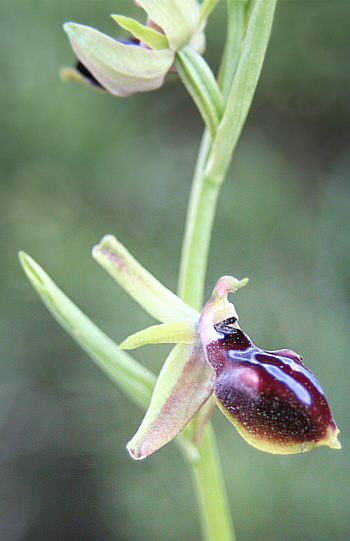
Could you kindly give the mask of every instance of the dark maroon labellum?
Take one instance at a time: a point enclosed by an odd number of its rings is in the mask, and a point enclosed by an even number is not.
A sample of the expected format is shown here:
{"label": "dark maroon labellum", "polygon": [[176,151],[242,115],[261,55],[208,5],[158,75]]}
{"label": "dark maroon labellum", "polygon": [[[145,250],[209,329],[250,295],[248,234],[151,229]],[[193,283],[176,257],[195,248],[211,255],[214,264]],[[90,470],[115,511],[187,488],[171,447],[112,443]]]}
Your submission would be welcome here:
{"label": "dark maroon labellum", "polygon": [[260,349],[251,342],[248,336],[235,326],[235,317],[214,325],[218,338],[206,347],[207,359],[216,372],[215,391],[220,408],[233,423],[244,438],[250,443],[260,449],[274,453],[294,453],[306,450],[319,445],[327,445],[333,448],[341,447],[337,438],[338,431],[322,390],[316,379],[302,363],[302,358],[290,350],[283,350],[271,352]]}

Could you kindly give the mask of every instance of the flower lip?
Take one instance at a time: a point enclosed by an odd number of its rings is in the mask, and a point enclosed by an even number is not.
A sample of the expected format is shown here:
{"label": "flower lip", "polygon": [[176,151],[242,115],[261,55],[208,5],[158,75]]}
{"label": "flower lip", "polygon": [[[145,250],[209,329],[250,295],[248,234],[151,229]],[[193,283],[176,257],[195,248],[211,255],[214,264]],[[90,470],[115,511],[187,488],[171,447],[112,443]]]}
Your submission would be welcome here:
{"label": "flower lip", "polygon": [[274,352],[265,351],[255,346],[244,332],[236,327],[236,318],[229,318],[213,326],[217,333],[217,339],[206,345],[207,360],[216,371],[215,392],[220,409],[233,423],[244,438],[255,447],[269,452],[285,454],[299,452],[321,445],[327,445],[332,448],[341,448],[336,436],[339,433],[320,385],[311,373],[303,364],[300,356],[289,350],[282,350]]}
{"label": "flower lip", "polygon": [[237,319],[236,317],[231,317],[227,319],[220,323],[215,325],[214,326],[220,337],[219,339],[223,339],[229,337],[231,345],[234,345],[234,351],[241,350],[248,350],[252,345],[247,335],[244,334],[238,326]]}

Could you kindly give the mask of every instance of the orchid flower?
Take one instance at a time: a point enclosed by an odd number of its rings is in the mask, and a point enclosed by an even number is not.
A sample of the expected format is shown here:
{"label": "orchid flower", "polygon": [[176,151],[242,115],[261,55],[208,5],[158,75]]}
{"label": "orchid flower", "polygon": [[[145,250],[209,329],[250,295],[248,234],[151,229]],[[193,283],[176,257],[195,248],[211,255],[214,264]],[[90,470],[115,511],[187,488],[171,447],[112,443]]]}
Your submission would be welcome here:
{"label": "orchid flower", "polygon": [[[119,15],[112,15],[113,19],[124,29],[132,34],[131,40],[115,39],[93,28],[71,22],[65,23],[64,29],[68,35],[72,47],[79,60],[78,69],[64,68],[61,73],[64,80],[77,80],[95,88],[104,89],[113,94],[120,97],[139,92],[153,90],[161,86],[166,75],[173,65],[177,51],[188,44],[196,53],[203,54],[205,47],[205,38],[203,30],[205,26],[205,19],[216,4],[213,0],[205,2],[200,6],[196,0],[138,0],[137,4],[145,10],[148,16],[146,26],[131,18]],[[210,9],[206,6],[210,3]]]}
{"label": "orchid flower", "polygon": [[[105,371],[137,402],[149,406],[141,425],[127,447],[133,459],[143,459],[169,442],[182,432],[191,420],[196,416],[192,438],[194,444],[200,441],[202,430],[209,419],[216,403],[246,441],[258,449],[277,454],[288,454],[301,452],[323,445],[339,450],[338,430],[323,392],[315,377],[305,367],[300,356],[290,350],[266,351],[256,347],[238,325],[238,316],[234,305],[228,301],[228,295],[247,285],[248,279],[238,280],[230,276],[224,276],[217,283],[209,300],[200,314],[164,286],[135,260],[122,244],[113,235],[106,235],[93,250],[92,255],[129,295],[154,318],[161,322],[131,335],[120,344],[119,350],[72,304],[39,266],[26,254],[20,253],[20,260],[29,279],[54,316]],[[134,366],[132,359],[124,356],[123,350],[131,350],[144,344],[171,343],[175,344],[164,364],[157,379],[141,376]],[[127,375],[128,371],[134,371],[131,378]]]}
{"label": "orchid flower", "polygon": [[[177,343],[164,363],[155,386],[149,407],[139,429],[127,446],[132,457],[136,459],[145,458],[177,436],[207,401],[206,420],[210,417],[211,410],[209,398],[214,394],[218,406],[235,426],[246,441],[258,449],[272,453],[287,454],[300,452],[323,445],[338,449],[340,445],[337,436],[339,432],[321,388],[314,376],[305,367],[300,356],[290,350],[266,351],[256,347],[238,325],[238,316],[234,305],[228,301],[228,295],[247,285],[248,279],[238,280],[230,276],[224,276],[217,283],[209,300],[200,314],[167,290],[136,262],[115,237],[108,235],[93,249],[93,257],[155,318],[162,322],[130,336],[119,347],[123,349],[131,349],[152,343]],[[200,438],[201,425],[195,434],[195,438]]]}

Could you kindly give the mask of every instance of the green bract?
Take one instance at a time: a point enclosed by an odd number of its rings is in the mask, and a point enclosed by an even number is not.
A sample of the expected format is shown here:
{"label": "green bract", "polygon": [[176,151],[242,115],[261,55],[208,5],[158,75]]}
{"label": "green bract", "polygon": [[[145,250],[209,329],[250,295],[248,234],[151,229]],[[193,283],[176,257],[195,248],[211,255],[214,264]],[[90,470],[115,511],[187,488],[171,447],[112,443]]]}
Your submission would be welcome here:
{"label": "green bract", "polygon": [[[134,36],[132,41],[118,41],[90,27],[71,22],[64,24],[64,29],[68,34],[72,47],[80,62],[102,88],[119,97],[126,96],[138,92],[153,90],[161,86],[165,76],[173,64],[176,52],[187,44],[191,45],[196,52],[203,53],[205,46],[205,39],[203,31],[205,24],[202,20],[198,3],[194,0],[142,0],[137,2],[148,14],[147,26],[141,24],[133,19],[119,15],[113,15],[114,20],[123,28],[129,31]],[[96,86],[89,78],[72,69],[67,68],[62,71],[63,78],[67,80],[73,79]]]}

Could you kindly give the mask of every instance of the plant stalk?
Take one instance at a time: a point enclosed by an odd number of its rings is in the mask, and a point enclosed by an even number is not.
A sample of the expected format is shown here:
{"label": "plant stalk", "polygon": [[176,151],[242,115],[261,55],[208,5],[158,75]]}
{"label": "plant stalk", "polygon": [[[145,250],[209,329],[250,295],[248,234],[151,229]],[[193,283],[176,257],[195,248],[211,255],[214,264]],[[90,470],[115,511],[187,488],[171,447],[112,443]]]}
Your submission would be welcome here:
{"label": "plant stalk", "polygon": [[199,454],[198,458],[193,457],[193,454],[184,452],[185,459],[190,471],[191,476],[200,511],[202,534],[203,541],[235,541],[236,539],[221,467],[214,431],[211,423],[208,423],[203,430],[200,443],[197,447]]}
{"label": "plant stalk", "polygon": [[[192,184],[183,242],[179,274],[178,294],[187,303],[198,311],[202,308],[209,249],[219,192],[232,159],[232,155],[244,124],[249,110],[260,73],[270,35],[275,5],[275,0],[256,0],[247,25],[245,25],[244,0],[227,0],[228,12],[228,27],[225,49],[219,73],[219,86],[225,101],[225,111],[214,136],[206,129],[203,136]],[[189,466],[200,512],[203,537],[204,541],[235,541],[235,536],[214,433],[211,424],[206,424],[202,434],[202,441],[198,446],[199,456],[197,460],[184,449],[185,460]]]}
{"label": "plant stalk", "polygon": [[188,208],[182,251],[179,275],[178,295],[188,304],[200,311],[203,305],[204,284],[206,275],[208,255],[217,202],[220,186],[207,182],[204,172],[211,145],[210,131],[205,130],[202,140],[196,167],[194,175]]}

